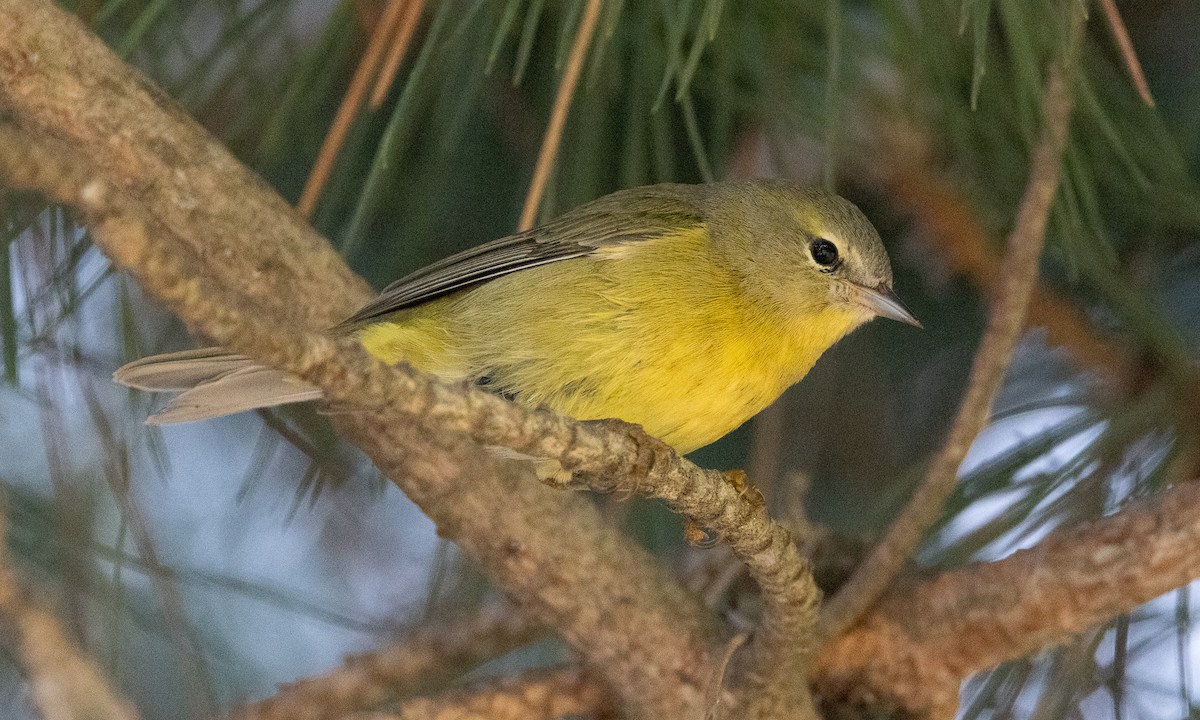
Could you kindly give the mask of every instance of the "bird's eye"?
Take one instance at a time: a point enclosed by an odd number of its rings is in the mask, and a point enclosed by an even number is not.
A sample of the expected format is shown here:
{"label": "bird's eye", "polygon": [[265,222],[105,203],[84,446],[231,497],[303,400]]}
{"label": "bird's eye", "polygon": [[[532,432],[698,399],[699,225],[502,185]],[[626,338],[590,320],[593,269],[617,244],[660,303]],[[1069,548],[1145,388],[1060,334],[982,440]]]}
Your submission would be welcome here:
{"label": "bird's eye", "polygon": [[820,266],[830,270],[835,269],[839,262],[839,255],[837,247],[831,241],[821,238],[817,238],[810,243],[810,252],[814,261]]}

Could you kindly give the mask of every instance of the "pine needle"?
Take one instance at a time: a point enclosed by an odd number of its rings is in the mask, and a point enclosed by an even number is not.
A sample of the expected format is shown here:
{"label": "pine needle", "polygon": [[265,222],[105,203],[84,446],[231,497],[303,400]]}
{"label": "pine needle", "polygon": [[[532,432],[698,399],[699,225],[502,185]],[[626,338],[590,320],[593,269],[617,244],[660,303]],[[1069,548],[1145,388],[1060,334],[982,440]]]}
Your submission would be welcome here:
{"label": "pine needle", "polygon": [[555,99],[549,124],[540,149],[533,177],[518,224],[518,231],[523,231],[532,227],[557,156],[567,116],[599,17],[602,4],[601,0],[588,0]]}
{"label": "pine needle", "polygon": [[389,0],[372,34],[366,51],[361,59],[323,144],[297,204],[298,211],[307,218],[311,215],[332,171],[334,164],[363,101],[371,81],[375,76],[394,28],[401,16],[405,0]]}

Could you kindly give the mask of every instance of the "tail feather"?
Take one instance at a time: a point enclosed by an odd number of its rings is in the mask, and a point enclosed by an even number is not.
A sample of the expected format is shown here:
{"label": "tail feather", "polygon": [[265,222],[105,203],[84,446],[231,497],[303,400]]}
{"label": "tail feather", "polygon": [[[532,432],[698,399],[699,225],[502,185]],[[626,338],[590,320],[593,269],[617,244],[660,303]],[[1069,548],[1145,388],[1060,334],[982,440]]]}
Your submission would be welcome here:
{"label": "tail feather", "polygon": [[113,379],[122,385],[148,391],[178,391],[187,390],[231,372],[249,367],[255,364],[249,357],[230,353],[218,347],[209,347],[157,355],[139,359],[123,366],[114,372]]}
{"label": "tail feather", "polygon": [[125,365],[114,373],[114,380],[127,386],[150,391],[181,391],[164,409],[146,419],[148,424],[169,424],[211,418],[249,410],[317,399],[323,395],[320,390],[280,371],[262,366],[245,356],[232,354],[218,348],[204,348],[144,358]]}

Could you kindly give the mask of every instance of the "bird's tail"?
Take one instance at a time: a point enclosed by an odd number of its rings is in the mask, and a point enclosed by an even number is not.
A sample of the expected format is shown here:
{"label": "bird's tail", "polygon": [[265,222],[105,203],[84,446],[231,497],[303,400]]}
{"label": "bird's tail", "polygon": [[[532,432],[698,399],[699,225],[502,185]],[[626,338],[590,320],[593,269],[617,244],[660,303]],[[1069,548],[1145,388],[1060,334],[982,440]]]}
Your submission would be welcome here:
{"label": "bird's tail", "polygon": [[245,356],[230,353],[221,348],[204,348],[148,357],[126,364],[114,373],[114,380],[123,385],[149,391],[179,391],[167,406],[147,419],[147,424],[169,424],[211,418],[249,410],[317,399],[323,395],[320,390],[280,371],[263,366]]}

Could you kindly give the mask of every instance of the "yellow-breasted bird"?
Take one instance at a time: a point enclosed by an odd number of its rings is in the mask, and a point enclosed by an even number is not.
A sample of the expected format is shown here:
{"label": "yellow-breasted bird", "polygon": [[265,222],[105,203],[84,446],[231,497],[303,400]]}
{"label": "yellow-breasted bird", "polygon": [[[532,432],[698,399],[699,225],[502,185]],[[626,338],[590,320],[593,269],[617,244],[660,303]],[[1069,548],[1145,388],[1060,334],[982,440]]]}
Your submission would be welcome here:
{"label": "yellow-breasted bird", "polygon": [[[402,362],[449,380],[472,380],[527,405],[543,405],[580,420],[614,418],[637,423],[684,454],[712,442],[743,423],[803,377],[826,349],[851,330],[878,315],[920,326],[893,293],[890,262],[876,230],[853,204],[833,194],[780,181],[758,180],[697,185],[664,184],[619,191],[580,207],[536,229],[490,242],[433,264],[391,284],[377,298],[328,332],[356,337],[371,354],[389,363]],[[135,389],[183,391],[148,423],[183,422],[321,397],[318,389],[245,357],[214,348],[144,358],[118,369],[114,379]]]}

